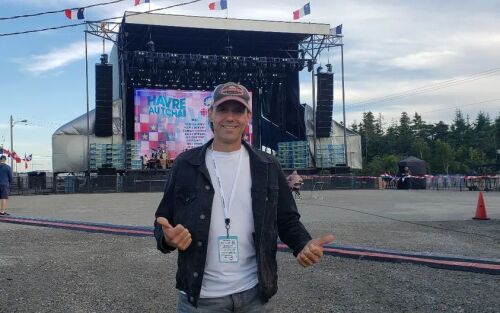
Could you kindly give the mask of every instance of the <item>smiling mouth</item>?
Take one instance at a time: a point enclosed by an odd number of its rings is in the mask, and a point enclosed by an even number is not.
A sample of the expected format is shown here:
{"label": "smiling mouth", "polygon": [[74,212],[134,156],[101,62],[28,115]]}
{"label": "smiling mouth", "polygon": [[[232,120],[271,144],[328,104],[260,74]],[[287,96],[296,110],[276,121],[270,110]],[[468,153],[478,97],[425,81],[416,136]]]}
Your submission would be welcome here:
{"label": "smiling mouth", "polygon": [[230,129],[237,129],[238,127],[239,126],[224,125],[222,125],[223,128]]}

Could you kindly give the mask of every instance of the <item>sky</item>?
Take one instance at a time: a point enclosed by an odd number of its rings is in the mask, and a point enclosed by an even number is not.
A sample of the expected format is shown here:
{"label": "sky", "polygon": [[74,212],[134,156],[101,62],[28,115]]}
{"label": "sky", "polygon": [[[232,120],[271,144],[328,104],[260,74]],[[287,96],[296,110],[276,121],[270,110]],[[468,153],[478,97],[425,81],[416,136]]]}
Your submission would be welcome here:
{"label": "sky", "polygon": [[[343,24],[345,105],[347,125],[361,121],[363,112],[372,111],[377,117],[382,116],[383,127],[389,127],[405,111],[412,116],[416,111],[426,122],[435,123],[442,121],[451,123],[458,108],[473,121],[481,110],[495,119],[500,113],[500,0],[479,0],[475,1],[453,0],[434,1],[381,0],[377,1],[361,0],[342,1],[332,0],[310,1],[311,13],[297,21],[304,23],[325,23],[333,27]],[[0,144],[10,149],[10,115],[14,118],[14,150],[21,156],[32,154],[33,159],[28,170],[52,170],[52,135],[56,129],[86,112],[86,98],[84,25],[56,30],[0,37]],[[208,11],[208,4],[213,0],[208,0],[161,11],[158,13],[280,21],[292,22],[292,12],[307,3],[301,0],[261,1],[228,0],[229,11]],[[111,1],[105,0],[2,0],[1,18],[83,6]],[[0,34],[10,33],[80,23],[66,18],[63,12],[25,18],[0,20]],[[125,11],[143,11],[169,6],[183,1],[151,0],[151,5],[145,4],[134,7],[134,0],[127,0],[114,4],[86,9],[86,17],[88,21],[122,16]],[[335,75],[334,108],[334,120],[342,121],[342,104],[340,47],[323,52],[318,64],[332,63]],[[88,48],[90,109],[94,109],[94,64],[98,63],[103,47],[101,39],[90,36]],[[305,71],[301,75],[301,102],[311,104],[311,74]],[[109,51],[112,43],[106,42],[104,50]],[[24,171],[24,167],[18,165],[18,171]]]}

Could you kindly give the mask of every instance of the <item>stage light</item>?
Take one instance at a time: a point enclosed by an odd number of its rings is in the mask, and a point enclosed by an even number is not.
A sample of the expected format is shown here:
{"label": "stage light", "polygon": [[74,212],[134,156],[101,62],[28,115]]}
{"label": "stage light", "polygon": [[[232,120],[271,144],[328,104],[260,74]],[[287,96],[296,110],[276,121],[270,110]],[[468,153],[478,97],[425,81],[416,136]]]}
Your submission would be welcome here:
{"label": "stage light", "polygon": [[166,59],[163,53],[159,53],[157,56],[157,64],[159,68],[163,68],[165,67],[165,63]]}
{"label": "stage light", "polygon": [[169,63],[173,66],[175,66],[177,63],[177,55],[175,54],[170,54],[169,57]]}
{"label": "stage light", "polygon": [[297,69],[298,71],[302,71],[304,69],[305,65],[306,62],[303,60],[298,60],[297,65]]}
{"label": "stage light", "polygon": [[308,60],[307,63],[308,72],[312,72],[314,68],[314,65],[312,60]]}
{"label": "stage light", "polygon": [[209,68],[214,69],[217,67],[217,56],[209,56],[208,64]]}
{"label": "stage light", "polygon": [[305,51],[303,49],[299,49],[298,52],[301,58],[304,59],[305,57]]}
{"label": "stage light", "polygon": [[327,72],[330,73],[332,72],[332,65],[330,64],[326,64]]}
{"label": "stage light", "polygon": [[317,68],[317,73],[321,73],[323,69],[321,65]]}
{"label": "stage light", "polygon": [[208,56],[202,56],[201,59],[201,66],[204,70],[205,69],[208,67]]}
{"label": "stage light", "polygon": [[188,60],[189,66],[192,70],[193,69],[195,68],[198,61],[198,56],[194,55],[191,55],[190,53]]}
{"label": "stage light", "polygon": [[148,48],[148,51],[153,52],[155,52],[155,43],[151,40],[146,43],[146,47]]}
{"label": "stage light", "polygon": [[248,65],[247,61],[245,57],[242,57],[241,60],[240,64],[242,68],[246,68]]}
{"label": "stage light", "polygon": [[135,51],[134,54],[134,58],[135,62],[138,67],[142,67],[144,63],[144,52],[140,51]]}
{"label": "stage light", "polygon": [[178,55],[178,62],[179,68],[185,68],[187,64],[187,62],[185,56],[186,55]]}

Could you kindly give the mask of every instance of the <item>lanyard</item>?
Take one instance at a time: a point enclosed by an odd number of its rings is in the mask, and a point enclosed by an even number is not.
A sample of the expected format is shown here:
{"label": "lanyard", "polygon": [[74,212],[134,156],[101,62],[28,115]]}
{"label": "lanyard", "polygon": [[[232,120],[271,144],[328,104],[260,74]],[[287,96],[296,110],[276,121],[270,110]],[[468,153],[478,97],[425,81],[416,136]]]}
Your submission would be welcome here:
{"label": "lanyard", "polygon": [[242,161],[243,147],[240,150],[239,157],[238,166],[236,170],[236,175],[232,186],[230,195],[229,202],[227,201],[223,190],[221,178],[220,173],[218,169],[214,155],[213,144],[212,146],[212,154],[211,154],[213,162],[218,185],[223,207],[225,220],[225,226],[227,233],[227,237],[229,237],[230,221],[230,209],[235,191],[237,189],[236,187],[239,176]]}

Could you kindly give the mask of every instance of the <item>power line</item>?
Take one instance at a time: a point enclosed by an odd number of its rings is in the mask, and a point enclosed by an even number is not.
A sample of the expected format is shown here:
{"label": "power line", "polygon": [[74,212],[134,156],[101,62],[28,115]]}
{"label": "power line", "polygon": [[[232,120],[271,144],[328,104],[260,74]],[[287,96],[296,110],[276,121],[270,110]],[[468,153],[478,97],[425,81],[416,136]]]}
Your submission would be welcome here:
{"label": "power line", "polygon": [[[36,29],[18,32],[6,33],[0,33],[0,37],[19,35],[30,33],[43,32],[43,31],[59,29],[84,25],[87,23],[96,23],[119,19],[123,18],[123,16],[119,16],[117,17],[107,18],[99,20],[91,21],[75,24],[66,25],[40,29]],[[128,16],[138,15],[141,14],[155,12],[167,9],[171,9],[171,8],[183,6],[202,1],[203,0],[194,0],[192,1],[184,2],[172,5],[143,12],[132,12],[127,15]]]}
{"label": "power line", "polygon": [[499,101],[500,101],[500,98],[496,98],[496,99],[485,100],[483,101],[471,103],[460,105],[444,108],[438,109],[422,112],[423,113],[427,113],[439,111],[443,110],[447,110],[455,108],[457,108],[465,106],[481,104],[490,102]]}
{"label": "power line", "polygon": [[466,83],[477,80],[482,79],[500,74],[500,68],[496,68],[488,70],[481,72],[472,74],[467,77],[463,78],[452,79],[442,82],[434,84],[426,85],[398,93],[388,95],[369,99],[352,104],[350,106],[355,106],[364,105],[376,102],[378,103],[383,102],[393,101],[402,98],[423,93],[441,89],[450,87],[461,84]]}
{"label": "power line", "polygon": [[102,6],[116,3],[125,1],[127,0],[117,0],[113,1],[104,3],[99,3],[91,5],[81,7],[77,7],[69,9],[64,9],[52,11],[48,11],[30,14],[20,15],[8,17],[0,17],[0,21],[3,20],[8,20],[21,18],[39,16],[49,14],[59,13],[63,12],[67,10],[84,9],[85,9],[98,6]]}

